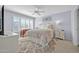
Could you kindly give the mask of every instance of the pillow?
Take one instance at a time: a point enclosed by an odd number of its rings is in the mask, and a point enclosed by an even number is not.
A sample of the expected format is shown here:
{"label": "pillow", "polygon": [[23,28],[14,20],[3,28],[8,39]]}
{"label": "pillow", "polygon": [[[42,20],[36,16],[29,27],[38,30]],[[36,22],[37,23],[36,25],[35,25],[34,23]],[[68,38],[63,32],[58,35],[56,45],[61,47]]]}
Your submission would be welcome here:
{"label": "pillow", "polygon": [[26,31],[27,33],[28,29],[22,29],[20,32],[20,37],[25,37]]}

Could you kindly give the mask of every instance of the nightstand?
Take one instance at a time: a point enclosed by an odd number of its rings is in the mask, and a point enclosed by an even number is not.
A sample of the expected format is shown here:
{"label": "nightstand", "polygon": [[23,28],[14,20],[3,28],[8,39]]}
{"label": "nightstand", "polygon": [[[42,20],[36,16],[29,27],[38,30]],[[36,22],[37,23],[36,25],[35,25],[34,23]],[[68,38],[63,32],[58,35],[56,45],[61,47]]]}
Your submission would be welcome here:
{"label": "nightstand", "polygon": [[62,40],[64,39],[64,30],[59,30],[61,31],[57,30],[55,32],[55,37]]}

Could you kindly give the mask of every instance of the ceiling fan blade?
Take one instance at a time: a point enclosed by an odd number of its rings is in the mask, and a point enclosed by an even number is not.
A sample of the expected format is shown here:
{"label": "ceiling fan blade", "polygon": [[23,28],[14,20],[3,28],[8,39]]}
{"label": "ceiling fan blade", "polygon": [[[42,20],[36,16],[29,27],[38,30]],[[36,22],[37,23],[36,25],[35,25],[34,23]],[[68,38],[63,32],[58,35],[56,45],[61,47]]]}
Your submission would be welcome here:
{"label": "ceiling fan blade", "polygon": [[32,15],[39,15],[39,16],[43,14],[45,11],[44,11],[39,8],[35,8],[34,13],[33,11]]}

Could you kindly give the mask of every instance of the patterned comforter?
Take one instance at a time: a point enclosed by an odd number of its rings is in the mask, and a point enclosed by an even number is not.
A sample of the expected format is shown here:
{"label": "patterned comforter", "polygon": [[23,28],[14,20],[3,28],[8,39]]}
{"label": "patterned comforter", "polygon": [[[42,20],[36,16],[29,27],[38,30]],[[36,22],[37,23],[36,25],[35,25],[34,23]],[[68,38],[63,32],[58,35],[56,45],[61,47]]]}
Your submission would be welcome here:
{"label": "patterned comforter", "polygon": [[32,51],[32,53],[39,52],[44,52],[45,50],[44,51],[45,47],[48,47],[48,43],[52,40],[53,36],[53,31],[51,30],[44,30],[40,29],[42,30],[32,30],[28,31],[28,36],[23,38],[20,38],[19,41],[19,50],[17,51],[21,52],[25,52],[29,53],[27,52],[31,53]]}

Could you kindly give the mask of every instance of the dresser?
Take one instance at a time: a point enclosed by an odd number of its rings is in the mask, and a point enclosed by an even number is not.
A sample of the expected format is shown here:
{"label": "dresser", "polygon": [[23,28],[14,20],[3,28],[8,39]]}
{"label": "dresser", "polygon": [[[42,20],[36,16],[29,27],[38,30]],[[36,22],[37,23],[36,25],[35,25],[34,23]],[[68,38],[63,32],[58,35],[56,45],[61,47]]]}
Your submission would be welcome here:
{"label": "dresser", "polygon": [[64,36],[64,30],[56,30],[55,33],[55,37],[62,40],[65,39]]}

